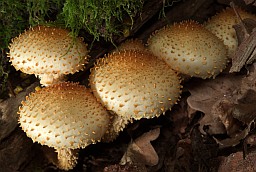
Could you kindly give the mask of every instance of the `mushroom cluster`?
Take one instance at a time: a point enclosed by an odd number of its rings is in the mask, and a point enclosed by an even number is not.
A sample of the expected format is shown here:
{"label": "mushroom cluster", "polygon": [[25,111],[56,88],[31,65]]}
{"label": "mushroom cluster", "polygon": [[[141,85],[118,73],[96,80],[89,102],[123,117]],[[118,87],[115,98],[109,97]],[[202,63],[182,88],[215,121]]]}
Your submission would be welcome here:
{"label": "mushroom cluster", "polygon": [[156,117],[168,110],[175,104],[179,97],[181,92],[181,87],[179,78],[176,73],[163,61],[159,59],[149,52],[145,52],[132,50],[125,50],[117,53],[113,53],[106,56],[104,58],[98,59],[95,65],[91,70],[91,74],[89,79],[91,88],[94,94],[107,109],[113,112],[117,115],[117,119],[114,123],[114,132],[120,132],[128,122],[134,120],[132,119],[138,120],[142,118],[151,118]]}
{"label": "mushroom cluster", "polygon": [[194,21],[185,21],[171,25],[165,27],[159,30],[152,34],[148,41],[148,47],[152,52],[155,55],[162,59],[172,67],[173,69],[182,74],[198,77],[205,78],[215,77],[217,75],[226,67],[227,60],[227,50],[223,42],[212,33],[205,28],[200,24]]}
{"label": "mushroom cluster", "polygon": [[[89,78],[91,90],[77,83],[64,82],[64,76],[70,73],[72,74],[82,69],[87,62],[88,53],[86,44],[79,38],[72,38],[67,30],[55,27],[39,26],[33,27],[11,41],[9,56],[13,66],[25,73],[34,74],[41,79],[41,84],[47,86],[27,96],[19,109],[19,122],[21,127],[33,141],[54,148],[58,154],[58,167],[65,170],[71,169],[76,165],[78,156],[77,150],[99,141],[103,139],[107,141],[112,140],[122,131],[129,122],[143,118],[152,118],[157,117],[169,110],[179,99],[182,87],[180,78],[177,73],[204,78],[216,77],[225,67],[228,61],[226,44],[229,48],[229,55],[233,50],[235,37],[231,34],[225,35],[234,23],[234,18],[227,20],[222,18],[221,12],[218,17],[213,17],[205,27],[194,21],[185,21],[164,27],[152,34],[148,41],[148,51],[140,40],[131,40],[121,45],[119,49],[98,60],[92,69]],[[235,15],[229,10],[225,10],[226,16]],[[239,11],[243,17],[244,13]],[[217,36],[209,31],[213,31]]]}
{"label": "mushroom cluster", "polygon": [[65,170],[71,169],[77,164],[77,156],[76,149],[83,148],[90,144],[100,141],[103,136],[107,131],[109,127],[110,118],[107,111],[103,107],[96,99],[93,95],[90,90],[83,86],[76,83],[63,82],[63,83],[51,85],[33,93],[28,96],[19,109],[19,115],[20,113],[19,122],[21,127],[31,139],[35,142],[55,148],[58,154],[58,167]]}
{"label": "mushroom cluster", "polygon": [[34,74],[40,78],[40,82],[44,85],[48,85],[56,83],[63,81],[66,74],[72,74],[80,70],[82,70],[87,61],[87,55],[88,53],[87,46],[80,37],[75,39],[70,35],[68,30],[60,28],[55,27],[41,26],[36,26],[31,28],[12,40],[12,42],[9,47],[10,51],[9,53],[10,61],[16,69],[28,74]]}

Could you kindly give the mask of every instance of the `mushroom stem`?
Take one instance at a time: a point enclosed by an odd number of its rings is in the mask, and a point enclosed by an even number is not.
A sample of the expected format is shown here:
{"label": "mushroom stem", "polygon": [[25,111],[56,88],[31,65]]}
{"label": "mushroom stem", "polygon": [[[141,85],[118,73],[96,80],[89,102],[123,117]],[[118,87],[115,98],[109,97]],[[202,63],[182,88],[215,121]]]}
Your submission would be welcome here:
{"label": "mushroom stem", "polygon": [[117,115],[113,113],[113,115],[110,111],[111,119],[111,120],[108,131],[105,134],[102,139],[103,142],[110,142],[116,139],[121,131],[123,131],[123,130],[126,126],[131,120],[132,119],[125,118],[127,117]]}
{"label": "mushroom stem", "polygon": [[130,121],[130,119],[124,116],[120,117],[121,116],[116,115],[113,120],[113,130],[118,133],[123,130]]}
{"label": "mushroom stem", "polygon": [[58,162],[57,164],[58,168],[65,170],[69,170],[74,168],[76,166],[78,157],[78,149],[58,148],[60,149],[56,149],[56,151],[58,155]]}
{"label": "mushroom stem", "polygon": [[44,86],[46,86],[61,83],[59,82],[64,82],[65,80],[65,75],[63,74],[38,74],[40,75],[36,75],[39,77],[40,81],[40,83]]}

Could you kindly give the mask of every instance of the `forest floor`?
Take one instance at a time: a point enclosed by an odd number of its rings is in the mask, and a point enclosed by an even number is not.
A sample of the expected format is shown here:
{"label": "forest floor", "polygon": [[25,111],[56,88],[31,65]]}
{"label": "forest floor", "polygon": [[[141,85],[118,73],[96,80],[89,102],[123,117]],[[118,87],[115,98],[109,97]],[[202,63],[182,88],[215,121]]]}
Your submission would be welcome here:
{"label": "forest floor", "polygon": [[[256,63],[252,63],[237,73],[229,73],[230,64],[226,70],[214,79],[201,79],[193,78],[183,82],[183,90],[180,101],[169,111],[158,118],[136,121],[131,124],[122,132],[116,140],[110,143],[97,143],[80,150],[78,164],[71,172],[96,172],[100,171],[111,172],[191,172],[224,172],[243,171],[256,172],[256,146],[255,124],[256,112]],[[10,75],[10,90],[21,84],[24,90],[16,95],[0,101],[0,172],[56,172],[61,171],[51,164],[48,158],[53,153],[52,149],[33,142],[19,127],[17,121],[17,110],[22,100],[40,84],[34,76],[21,77],[19,72],[15,72]],[[162,8],[161,3],[155,0],[148,0],[144,12],[136,22],[131,33],[132,37],[141,39],[145,42],[151,33],[169,23],[190,19],[203,23],[210,17],[229,6],[230,0],[196,0],[178,1],[165,8],[166,18],[159,19],[159,12]],[[94,46],[99,48],[95,48],[90,54],[92,58],[90,65],[99,57],[113,49],[111,44],[103,42],[96,42]],[[133,152],[131,145],[136,144],[139,148],[150,141],[157,154],[150,157],[144,157]],[[89,69],[69,77],[69,81],[78,81],[86,86],[89,73]],[[251,12],[256,12],[256,7],[246,4],[241,0],[236,0],[235,4]],[[133,159],[133,164],[120,165],[120,161],[126,161],[127,157]],[[116,39],[117,44],[122,42],[127,38],[121,37]],[[151,149],[144,149],[146,153],[150,154]],[[158,160],[156,164],[148,162]]]}

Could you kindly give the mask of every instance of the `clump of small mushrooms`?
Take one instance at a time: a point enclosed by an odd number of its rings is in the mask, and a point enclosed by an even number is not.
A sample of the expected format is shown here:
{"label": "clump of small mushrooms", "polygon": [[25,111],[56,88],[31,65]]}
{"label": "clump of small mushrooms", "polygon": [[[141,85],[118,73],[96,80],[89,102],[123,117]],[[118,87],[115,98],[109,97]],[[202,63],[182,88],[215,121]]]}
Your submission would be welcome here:
{"label": "clump of small mushrooms", "polygon": [[215,77],[217,75],[226,67],[227,60],[227,51],[226,47],[221,40],[212,33],[205,28],[200,24],[194,21],[189,20],[167,26],[159,30],[152,34],[148,41],[148,47],[152,52],[155,55],[162,59],[167,63],[175,70],[180,73],[183,74],[196,77],[205,78]]}
{"label": "clump of small mushrooms", "polygon": [[81,38],[74,38],[70,35],[68,30],[60,28],[55,27],[41,26],[37,26],[31,28],[12,40],[12,42],[9,47],[10,51],[9,53],[10,61],[16,69],[28,74],[34,74],[40,78],[41,84],[46,85],[57,83],[64,81],[64,76],[67,74],[72,74],[82,69],[87,61],[87,53],[88,55],[87,45],[83,42]]}
{"label": "clump of small mushrooms", "polygon": [[236,24],[240,23],[242,19],[251,18],[255,20],[256,20],[256,16],[245,11],[239,8],[236,8],[237,11],[241,18],[240,20],[235,12],[233,8],[228,8],[226,9],[214,16],[205,23],[205,27],[213,33],[224,42],[224,43],[228,48],[228,53],[229,57],[233,55],[238,45],[238,42],[235,30],[233,27]]}
{"label": "clump of small mushrooms", "polygon": [[62,169],[67,170],[71,169],[76,165],[78,156],[77,149],[86,147],[87,145],[99,142],[108,129],[110,120],[109,115],[102,105],[98,102],[89,89],[77,83],[63,82],[63,83],[51,85],[33,93],[28,96],[19,109],[19,122],[21,127],[31,139],[35,142],[55,148],[58,154],[58,161],[57,166]]}
{"label": "clump of small mushrooms", "polygon": [[[41,84],[47,86],[33,93],[26,97],[19,109],[19,122],[21,127],[33,141],[54,148],[58,154],[57,166],[62,169],[67,170],[71,169],[76,165],[78,156],[78,149],[102,140],[111,141],[122,131],[129,122],[143,118],[152,118],[157,117],[169,110],[179,99],[182,87],[180,78],[177,73],[203,78],[215,77],[225,68],[228,61],[227,54],[227,45],[231,54],[236,46],[234,32],[231,26],[237,22],[231,9],[227,9],[213,18],[204,26],[192,20],[182,22],[167,26],[155,32],[148,40],[148,51],[144,46],[142,42],[136,39],[125,42],[118,49],[102,58],[98,59],[92,69],[89,78],[91,89],[76,83],[64,82],[64,75],[82,70],[87,61],[88,53],[86,44],[79,38],[72,38],[67,30],[55,27],[41,26],[33,27],[11,41],[9,56],[13,66],[25,73],[34,74],[41,79]],[[253,16],[239,10],[240,15],[244,18]]]}
{"label": "clump of small mushrooms", "polygon": [[159,59],[152,54],[146,51],[126,50],[116,53],[112,53],[100,59],[98,59],[95,65],[91,70],[91,74],[89,79],[92,90],[97,99],[109,110],[115,113],[117,117],[114,121],[114,132],[119,133],[125,126],[128,122],[134,120],[132,119],[138,120],[142,118],[151,118],[156,117],[168,110],[177,102],[181,92],[180,80],[175,71],[174,71],[163,61]]}

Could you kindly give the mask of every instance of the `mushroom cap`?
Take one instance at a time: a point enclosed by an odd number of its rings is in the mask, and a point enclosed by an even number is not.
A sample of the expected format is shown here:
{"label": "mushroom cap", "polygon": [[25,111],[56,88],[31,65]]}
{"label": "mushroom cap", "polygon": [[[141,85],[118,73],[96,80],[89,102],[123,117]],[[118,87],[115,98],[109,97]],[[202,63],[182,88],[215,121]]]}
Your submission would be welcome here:
{"label": "mushroom cap", "polygon": [[100,140],[107,130],[109,125],[109,116],[107,112],[103,107],[96,99],[93,95],[90,90],[83,86],[76,83],[63,82],[63,83],[52,85],[48,87],[45,87],[40,90],[30,94],[22,104],[19,110],[20,115],[19,120],[20,125],[27,135],[29,137],[35,142],[57,149],[63,148],[72,149],[83,148],[90,144]]}
{"label": "mushroom cap", "polygon": [[[228,8],[226,9],[214,16],[205,23],[205,27],[213,33],[219,38],[221,39],[228,48],[228,54],[229,56],[233,55],[238,45],[238,43],[236,33],[234,27],[233,29],[233,25],[237,24],[241,22],[236,15],[233,9],[232,8]],[[238,12],[242,19],[249,18],[255,19],[256,21],[256,15],[251,14],[239,8],[236,8],[237,12]]]}
{"label": "mushroom cap", "polygon": [[227,50],[222,41],[209,31],[200,24],[194,21],[185,21],[168,26],[165,27],[155,32],[148,40],[148,45],[149,49],[153,52],[153,54],[164,60],[175,70],[183,74],[203,78],[215,77],[218,74],[226,67],[227,59]]}
{"label": "mushroom cap", "polygon": [[78,71],[83,69],[85,63],[87,63],[87,53],[88,55],[87,45],[83,42],[81,38],[74,38],[70,35],[68,30],[60,28],[55,27],[41,26],[36,26],[31,28],[12,40],[12,42],[9,47],[10,51],[9,53],[10,61],[16,69],[28,74],[43,75],[51,75],[72,74]]}
{"label": "mushroom cap", "polygon": [[138,39],[129,39],[127,40],[119,46],[118,45],[117,52],[119,51],[128,50],[146,51],[146,48],[143,43],[142,40]]}
{"label": "mushroom cap", "polygon": [[163,113],[167,110],[171,108],[178,99],[181,91],[180,92],[181,87],[179,78],[176,73],[167,64],[150,53],[130,50],[131,51],[123,51],[116,53],[112,53],[105,57],[97,60],[94,68],[92,68],[90,78],[89,78],[91,87],[95,96],[99,99],[106,108],[125,118],[138,120],[142,118],[151,118],[156,117]]}

